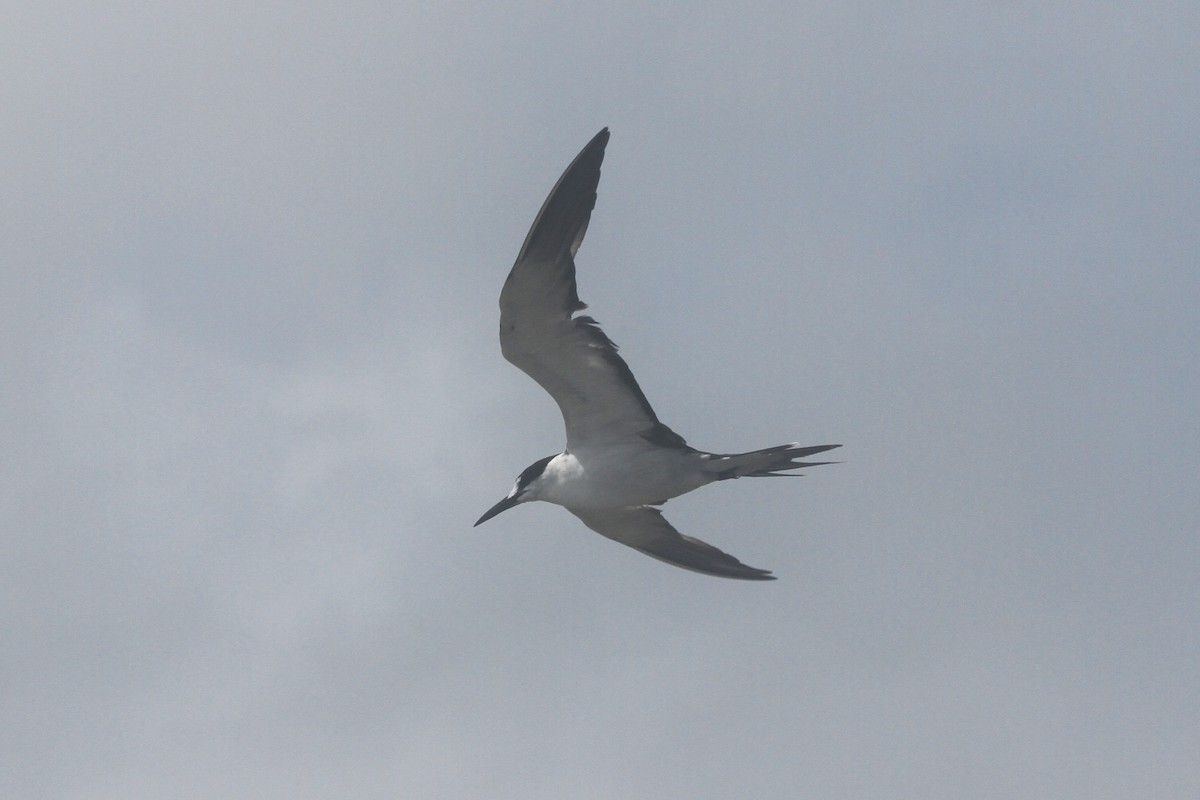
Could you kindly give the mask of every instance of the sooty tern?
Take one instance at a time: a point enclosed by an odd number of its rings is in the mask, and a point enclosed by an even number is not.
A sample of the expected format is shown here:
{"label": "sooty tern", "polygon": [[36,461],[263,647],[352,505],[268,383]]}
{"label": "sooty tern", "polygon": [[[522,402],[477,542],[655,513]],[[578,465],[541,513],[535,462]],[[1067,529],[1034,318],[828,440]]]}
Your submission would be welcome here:
{"label": "sooty tern", "polygon": [[587,307],[578,298],[573,258],[583,240],[595,202],[602,159],[610,135],[606,127],[587,144],[556,183],[534,221],[500,295],[500,339],[503,356],[542,386],[556,401],[564,418],[567,446],[564,452],[537,460],[519,475],[508,495],[480,517],[476,526],[519,504],[537,499],[563,506],[595,532],[675,566],[711,575],[752,580],[771,580],[770,571],[751,567],[707,543],[678,533],[655,506],[714,481],[751,476],[779,476],[797,468],[830,463],[799,460],[840,445],[800,446],[794,443],[740,454],[715,454],[697,450],[658,419],[617,348],[592,317],[573,315]]}

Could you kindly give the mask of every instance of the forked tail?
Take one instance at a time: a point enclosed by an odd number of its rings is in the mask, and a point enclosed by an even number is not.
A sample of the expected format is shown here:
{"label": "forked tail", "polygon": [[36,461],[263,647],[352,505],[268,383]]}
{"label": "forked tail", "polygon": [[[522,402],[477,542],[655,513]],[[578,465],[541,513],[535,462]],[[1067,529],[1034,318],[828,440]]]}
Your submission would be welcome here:
{"label": "forked tail", "polygon": [[816,466],[838,462],[807,462],[800,459],[839,447],[840,445],[826,445],[802,447],[794,443],[740,454],[709,454],[708,470],[714,473],[716,480],[744,477],[772,477],[797,475],[787,471],[805,467]]}

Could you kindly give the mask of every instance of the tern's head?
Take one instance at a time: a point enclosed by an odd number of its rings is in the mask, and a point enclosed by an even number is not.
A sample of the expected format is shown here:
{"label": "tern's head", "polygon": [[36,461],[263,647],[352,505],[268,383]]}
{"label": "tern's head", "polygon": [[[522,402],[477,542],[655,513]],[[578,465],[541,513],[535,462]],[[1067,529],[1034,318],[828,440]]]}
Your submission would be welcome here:
{"label": "tern's head", "polygon": [[475,524],[477,526],[506,510],[524,502],[538,499],[536,489],[537,482],[544,472],[548,464],[556,456],[547,456],[530,465],[518,476],[509,494],[481,516]]}

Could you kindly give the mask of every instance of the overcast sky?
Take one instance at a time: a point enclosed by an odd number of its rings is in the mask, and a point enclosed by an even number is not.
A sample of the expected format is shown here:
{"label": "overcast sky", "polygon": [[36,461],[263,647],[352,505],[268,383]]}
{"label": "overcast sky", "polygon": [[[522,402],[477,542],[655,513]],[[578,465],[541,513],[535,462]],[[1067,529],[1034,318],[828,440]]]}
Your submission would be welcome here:
{"label": "overcast sky", "polygon": [[[1195,3],[482,3],[98,3],[10,2],[0,33],[0,316],[4,385],[0,393],[0,795],[6,798],[863,798],[1197,798],[1200,788],[1200,17]],[[497,294],[537,209],[568,161],[604,125],[613,130],[591,227],[577,260],[580,294],[622,351],[661,418],[699,448],[722,451],[841,441],[843,464],[810,470],[802,481],[726,481],[668,504],[673,524],[779,576],[775,583],[732,582],[675,569],[591,533],[562,508],[531,503],[471,529],[526,465],[563,447],[562,423],[550,398],[499,355]]]}

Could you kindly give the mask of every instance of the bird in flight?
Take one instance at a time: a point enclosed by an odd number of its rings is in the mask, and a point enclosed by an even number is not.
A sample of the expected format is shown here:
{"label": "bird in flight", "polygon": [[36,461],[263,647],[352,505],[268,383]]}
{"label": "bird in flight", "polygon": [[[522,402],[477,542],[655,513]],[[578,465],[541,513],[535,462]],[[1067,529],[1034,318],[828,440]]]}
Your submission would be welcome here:
{"label": "bird in flight", "polygon": [[695,450],[658,418],[614,344],[591,316],[574,316],[587,307],[577,295],[574,258],[590,222],[609,132],[605,127],[583,148],[555,185],[537,215],[500,294],[500,343],[504,357],[536,381],[557,403],[564,419],[567,443],[564,452],[542,458],[521,472],[508,494],[479,518],[476,526],[521,503],[540,500],[563,506],[593,531],[667,563],[708,575],[751,580],[772,580],[770,571],[749,566],[706,542],[679,533],[655,506],[712,482],[734,478],[796,475],[789,470],[833,462],[806,462],[801,459],[841,445],[800,446],[794,443],[744,453],[718,454]]}

